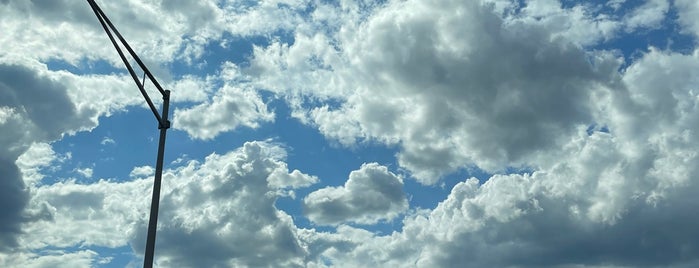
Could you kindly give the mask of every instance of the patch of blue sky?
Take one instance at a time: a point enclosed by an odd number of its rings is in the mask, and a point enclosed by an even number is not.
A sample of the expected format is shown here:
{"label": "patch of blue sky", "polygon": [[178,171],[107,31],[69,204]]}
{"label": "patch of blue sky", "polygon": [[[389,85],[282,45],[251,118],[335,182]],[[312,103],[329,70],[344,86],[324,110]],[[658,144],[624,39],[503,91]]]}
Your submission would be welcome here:
{"label": "patch of blue sky", "polygon": [[596,132],[610,133],[610,131],[606,125],[603,125],[593,124],[587,127],[586,132],[589,135],[587,136],[591,135]]}
{"label": "patch of blue sky", "polygon": [[291,110],[283,100],[273,98],[268,105],[274,109],[276,116],[275,122],[267,124],[257,130],[241,129],[233,133],[227,134],[243,140],[258,140],[271,139],[284,145],[287,151],[287,163],[290,170],[297,169],[307,174],[317,176],[322,182],[308,187],[295,190],[296,194],[296,199],[284,197],[277,201],[276,206],[294,217],[297,225],[301,227],[316,227],[303,217],[302,199],[311,192],[329,186],[337,187],[344,185],[350,173],[354,170],[358,170],[362,164],[374,162],[387,166],[392,172],[397,172],[397,164],[395,158],[396,149],[377,144],[363,143],[351,148],[347,148],[326,139],[315,127],[303,124],[291,116]]}
{"label": "patch of blue sky", "polygon": [[134,167],[147,165],[154,166],[158,135],[157,122],[150,111],[139,107],[132,107],[128,113],[120,112],[108,117],[100,117],[100,125],[89,132],[80,132],[62,139],[52,144],[53,149],[59,154],[71,154],[72,158],[63,164],[62,171],[44,179],[44,184],[51,184],[67,178],[75,178],[79,181],[86,180],[74,171],[77,169],[89,167],[93,169],[92,180],[105,179],[113,179],[119,181],[128,180],[129,174]]}
{"label": "patch of blue sky", "polygon": [[600,13],[616,15],[617,16],[621,15],[626,14],[638,7],[642,6],[646,1],[633,1],[623,0],[619,1],[599,0],[562,0],[560,5],[564,8],[570,8],[581,5],[593,7]]}
{"label": "patch of blue sky", "polygon": [[251,8],[256,6],[260,4],[260,1],[252,0],[242,0],[238,1],[221,1],[217,3],[218,7],[223,8],[231,9],[235,10],[239,10],[243,11]]}
{"label": "patch of blue sky", "polygon": [[[625,59],[625,64],[621,67],[626,67],[648,50],[651,46],[662,50],[666,50],[683,53],[691,53],[694,49],[694,45],[697,41],[695,37],[689,34],[682,33],[681,28],[677,21],[678,15],[676,7],[672,6],[658,27],[652,28],[640,28],[628,33],[624,32],[618,33],[616,38],[598,44],[590,49],[607,50],[613,50],[621,52]],[[625,5],[617,13],[625,14],[637,6]],[[628,1],[629,3],[634,2],[640,3],[642,1]]]}
{"label": "patch of blue sky", "polygon": [[82,249],[89,249],[99,253],[100,255],[98,262],[94,264],[94,267],[126,267],[130,264],[134,263],[135,260],[142,261],[141,259],[134,255],[133,250],[130,246],[124,246],[115,248],[103,247],[91,246]]}

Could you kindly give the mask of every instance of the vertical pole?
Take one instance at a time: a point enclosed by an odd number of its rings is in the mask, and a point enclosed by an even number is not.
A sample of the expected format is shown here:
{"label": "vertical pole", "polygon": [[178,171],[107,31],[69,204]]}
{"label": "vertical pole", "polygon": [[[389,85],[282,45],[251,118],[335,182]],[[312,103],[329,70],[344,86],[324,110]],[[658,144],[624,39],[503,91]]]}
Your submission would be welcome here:
{"label": "vertical pole", "polygon": [[157,223],[159,206],[163,164],[165,140],[166,140],[166,132],[170,125],[168,118],[169,103],[170,91],[165,89],[163,99],[162,122],[159,122],[160,135],[154,182],[150,214],[147,237],[146,248],[144,260],[144,268],[149,268],[153,267],[155,242],[156,237]]}

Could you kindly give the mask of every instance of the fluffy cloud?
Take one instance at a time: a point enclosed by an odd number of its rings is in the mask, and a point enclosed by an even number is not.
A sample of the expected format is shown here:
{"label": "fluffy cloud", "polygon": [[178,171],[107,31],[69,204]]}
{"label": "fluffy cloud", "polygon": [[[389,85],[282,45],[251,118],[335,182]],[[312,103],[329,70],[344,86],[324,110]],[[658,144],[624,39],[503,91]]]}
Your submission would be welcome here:
{"label": "fluffy cloud", "polygon": [[[26,184],[32,186],[38,183],[42,178],[37,169],[46,165],[57,157],[46,142],[51,142],[67,134],[71,134],[81,130],[87,130],[96,126],[98,117],[135,103],[138,99],[136,94],[125,94],[122,90],[125,80],[112,75],[82,77],[66,72],[57,72],[47,71],[46,66],[31,60],[14,62],[10,63],[0,63],[0,106],[3,112],[0,128],[3,134],[0,138],[0,163],[2,177],[0,183],[4,192],[0,194],[3,200],[0,210],[3,225],[0,236],[4,250],[18,246],[13,238],[20,232],[20,223],[35,219],[35,213],[44,213],[40,211],[25,210],[30,194]],[[115,93],[106,95],[95,88],[105,88]],[[22,168],[22,175],[18,166]]]}
{"label": "fluffy cloud", "polygon": [[[58,59],[75,64],[87,58],[92,60],[105,59],[120,66],[121,62],[111,46],[89,5],[84,1],[68,1],[60,0],[35,2],[17,1],[5,1],[0,4],[0,9],[3,14],[9,14],[2,23],[2,27],[7,30],[7,34],[0,38],[0,43],[5,48],[3,53],[28,56],[43,60]],[[107,1],[98,3],[135,49],[147,59],[157,62],[168,62],[177,57],[187,58],[201,54],[201,48],[210,38],[220,35],[221,30],[217,30],[216,23],[221,21],[222,13],[213,1],[199,1],[195,3],[156,2],[132,1],[117,3]]]}
{"label": "fluffy cloud", "polygon": [[[422,182],[435,183],[439,175],[473,164],[494,171],[521,165],[533,167],[532,174],[494,175],[481,185],[475,178],[456,185],[448,198],[432,211],[419,211],[405,219],[403,230],[384,237],[343,225],[333,233],[301,232],[319,257],[317,265],[362,266],[385,266],[454,267],[470,264],[474,267],[507,266],[538,267],[604,266],[619,267],[696,266],[695,215],[685,215],[697,200],[691,194],[698,187],[696,166],[697,98],[693,85],[697,82],[697,53],[686,55],[652,49],[620,73],[618,56],[604,51],[586,52],[583,47],[611,37],[620,29],[656,27],[668,11],[667,1],[651,1],[638,7],[622,21],[611,21],[605,26],[594,22],[573,24],[558,17],[560,11],[576,12],[588,20],[591,16],[583,6],[563,9],[558,1],[532,1],[514,18],[499,16],[498,9],[471,3],[402,1],[389,2],[357,26],[342,26],[337,35],[326,39],[341,60],[325,56],[322,45],[308,46],[302,41],[299,46],[278,44],[257,50],[252,72],[264,70],[319,78],[324,84],[303,85],[297,90],[287,83],[271,90],[328,98],[322,86],[333,80],[332,87],[340,85],[333,103],[306,110],[304,119],[314,123],[323,134],[349,146],[363,140],[376,140],[402,148],[397,159]],[[607,26],[589,40],[578,38],[577,30]],[[330,205],[338,193],[322,195]],[[304,200],[317,200],[321,195],[316,192]],[[296,39],[311,38],[300,33]],[[336,192],[333,187],[320,193]],[[315,70],[309,64],[321,66]]]}
{"label": "fluffy cloud", "polygon": [[132,171],[130,172],[129,176],[133,178],[140,177],[152,176],[154,174],[155,170],[153,167],[149,166],[141,166],[137,167],[134,167]]}
{"label": "fluffy cloud", "polygon": [[[159,265],[170,266],[174,263],[181,267],[219,266],[300,266],[306,253],[305,245],[297,238],[296,229],[290,216],[276,208],[274,204],[279,195],[278,188],[297,188],[316,182],[317,178],[302,173],[297,170],[290,172],[283,160],[287,156],[281,147],[265,142],[248,142],[241,148],[222,155],[212,154],[201,163],[192,161],[164,172],[158,236],[156,261]],[[36,215],[36,220],[24,226],[21,241],[21,256],[14,258],[0,258],[0,264],[12,266],[22,263],[36,263],[41,257],[28,253],[42,250],[48,247],[59,248],[103,246],[115,248],[130,244],[138,255],[142,254],[145,242],[147,212],[152,181],[148,177],[129,181],[119,182],[103,180],[90,184],[80,184],[71,180],[32,188],[32,198],[27,208]],[[84,256],[75,252],[66,251],[65,258],[51,258],[51,253],[44,258],[48,261]],[[93,253],[90,257],[94,263],[104,257]]]}
{"label": "fluffy cloud", "polygon": [[[2,112],[0,127],[3,134],[0,139],[0,163],[2,178],[0,182],[3,186],[2,203],[2,228],[0,236],[4,250],[17,247],[14,238],[20,231],[20,223],[31,221],[45,212],[40,209],[25,209],[30,197],[30,189],[26,187],[39,184],[42,177],[38,170],[52,161],[57,157],[47,143],[59,139],[64,135],[94,128],[98,123],[99,116],[108,115],[129,105],[142,102],[137,94],[129,94],[123,89],[128,86],[123,76],[105,75],[80,76],[64,71],[48,71],[46,66],[35,61],[0,57],[0,105]],[[82,170],[89,176],[89,170]]]}
{"label": "fluffy cloud", "polygon": [[41,268],[58,267],[62,268],[81,267],[90,267],[98,263],[108,262],[108,259],[104,259],[100,260],[96,259],[97,253],[90,250],[83,250],[75,252],[66,252],[58,250],[50,250],[52,251],[42,252],[42,255],[36,254],[18,254],[10,256],[6,259],[1,261],[0,262],[5,261],[6,264],[11,264],[20,267],[34,267]]}
{"label": "fluffy cloud", "polygon": [[139,219],[147,218],[147,211],[150,198],[151,180],[141,179],[120,183],[101,180],[95,183],[89,184],[78,183],[74,180],[68,180],[49,185],[45,185],[32,189],[33,197],[30,203],[29,210],[35,210],[41,219],[24,226],[25,235],[20,238],[22,242],[22,250],[36,250],[49,246],[61,248],[66,248],[74,246],[94,246],[117,247],[125,245],[134,234],[137,228],[146,228],[135,224]]}
{"label": "fluffy cloud", "polygon": [[[686,154],[686,148],[697,148],[696,141],[684,139],[677,147],[668,147],[665,141],[646,140],[649,144],[631,147],[613,134],[601,132],[588,133],[582,128],[577,137],[563,147],[563,157],[552,166],[529,174],[496,175],[481,184],[477,179],[471,178],[454,186],[449,196],[432,211],[421,211],[405,218],[402,232],[381,236],[356,230],[339,229],[335,234],[308,234],[315,239],[313,243],[319,249],[320,259],[335,265],[364,266],[470,267],[629,267],[690,267],[699,263],[696,257],[699,246],[693,237],[699,235],[693,225],[698,219],[696,213],[691,213],[693,204],[699,201],[694,193],[699,189],[697,164],[699,160],[696,154]],[[694,107],[691,114],[699,114]]]}
{"label": "fluffy cloud", "polygon": [[48,143],[34,143],[21,155],[17,159],[15,163],[21,172],[23,181],[29,186],[33,186],[40,182],[44,176],[41,172],[42,168],[48,167],[57,160],[60,160],[59,157]]}
{"label": "fluffy cloud", "polygon": [[[322,46],[316,44],[314,49],[296,51],[296,46],[307,47],[305,42],[296,43],[279,53],[274,44],[266,51],[273,55],[286,55],[281,64],[293,72],[321,77],[318,81],[323,84],[297,85],[302,88],[318,88],[322,97],[327,81],[342,81],[331,84],[341,92],[352,92],[344,95],[340,106],[325,105],[308,111],[307,115],[327,137],[349,144],[364,140],[377,140],[387,144],[399,144],[402,149],[398,156],[400,165],[410,170],[417,179],[426,184],[436,183],[440,176],[473,163],[489,171],[500,171],[506,167],[535,165],[530,159],[539,153],[554,150],[579,126],[595,123],[589,105],[593,93],[603,86],[613,82],[618,60],[607,53],[586,53],[575,43],[558,35],[545,24],[517,19],[503,19],[493,6],[474,2],[452,1],[428,2],[408,1],[387,3],[355,29],[340,30],[335,39],[342,47],[331,51],[342,56],[339,61],[325,54]],[[330,65],[315,72],[305,71],[290,66],[306,66],[314,60],[321,66]],[[258,66],[269,66],[268,54],[260,51]],[[332,79],[324,78],[328,69],[334,71]],[[313,38],[314,44],[333,39]],[[317,53],[304,56],[300,51],[313,51]],[[283,77],[294,75],[282,72]]]}
{"label": "fluffy cloud", "polygon": [[272,121],[274,118],[274,113],[269,111],[259,95],[254,91],[226,85],[218,91],[211,102],[207,103],[203,103],[190,108],[181,109],[177,109],[174,114],[175,129],[180,129],[186,131],[191,137],[201,139],[212,139],[222,132],[234,129],[241,125],[253,128],[258,127],[260,122],[267,121]]}
{"label": "fluffy cloud", "polygon": [[35,142],[46,142],[59,138],[65,132],[79,126],[78,116],[76,108],[68,97],[64,86],[40,74],[35,70],[19,65],[0,64],[0,105],[7,114],[0,124],[0,132],[4,133],[0,139],[0,202],[0,250],[7,250],[17,246],[15,237],[20,231],[20,224],[27,219],[23,211],[29,199],[29,194],[15,161]]}
{"label": "fluffy cloud", "polygon": [[[299,1],[160,3],[131,1],[124,7],[111,3],[106,5],[130,30],[153,25],[134,43],[157,61],[190,60],[203,54],[202,46],[225,30],[237,36],[293,30],[293,41],[271,40],[269,45],[255,47],[250,66],[225,68],[220,75],[227,81],[215,92],[219,78],[185,77],[170,84],[184,95],[177,102],[194,102],[190,107],[177,110],[173,123],[192,137],[207,140],[239,126],[257,127],[275,116],[253,88],[267,89],[290,101],[294,116],[317,128],[322,134],[347,146],[376,141],[397,148],[399,165],[424,184],[435,184],[442,175],[473,166],[500,173],[524,165],[529,173],[496,175],[459,182],[435,209],[408,211],[401,178],[379,164],[366,164],[351,173],[345,185],[318,189],[302,199],[307,218],[314,223],[336,225],[327,232],[298,228],[287,214],[275,208],[278,195],[319,182],[319,178],[288,168],[282,148],[266,142],[251,142],[234,151],[175,166],[165,172],[156,262],[164,266],[239,266],[464,267],[693,267],[699,265],[695,205],[699,201],[698,112],[699,51],[684,55],[653,48],[633,58],[621,71],[617,53],[585,49],[630,32],[658,26],[672,7],[667,1],[646,1],[621,18],[599,12],[599,4],[564,5],[554,0],[525,1],[343,1],[328,4]],[[3,1],[0,11],[15,17],[0,22],[11,34],[0,36],[0,60],[21,65],[0,65],[0,243],[13,252],[0,255],[0,266],[88,266],[107,259],[88,248],[95,246],[120,247],[131,245],[138,256],[143,250],[150,184],[148,168],[135,168],[130,182],[102,181],[88,185],[66,180],[52,185],[39,185],[41,168],[59,158],[47,143],[64,134],[95,127],[98,117],[143,102],[123,75],[81,75],[49,70],[34,61],[58,58],[72,63],[84,58],[115,60],[111,49],[67,38],[68,44],[46,41],[85,26],[85,36],[105,40],[88,11],[64,1],[38,3]],[[394,219],[405,212],[401,229],[385,236],[343,223],[369,224]],[[674,0],[684,31],[695,33],[696,3]],[[17,17],[29,17],[29,30],[20,31]],[[134,9],[142,10],[149,16],[129,21]],[[629,3],[613,0],[609,3],[616,11]],[[113,94],[104,97],[105,84]],[[26,47],[15,45],[16,40],[24,40]],[[56,23],[68,16],[70,23]],[[303,20],[298,13],[310,12]]]}
{"label": "fluffy cloud", "polygon": [[695,35],[693,36],[699,36],[699,23],[695,19],[699,14],[699,5],[696,1],[688,0],[677,0],[673,2],[677,9],[679,15],[678,20],[681,25],[684,26],[684,31],[690,33]]}
{"label": "fluffy cloud", "polygon": [[[166,176],[163,180],[170,182],[165,191],[161,205],[161,227],[158,234],[157,261],[159,265],[170,266],[175,265],[183,267],[248,266],[264,267],[271,266],[299,266],[306,251],[299,242],[295,232],[295,227],[289,215],[275,208],[276,190],[269,185],[271,176],[278,170],[288,173],[286,166],[278,157],[284,157],[279,148],[266,143],[252,142],[235,151],[222,155],[210,154],[202,165],[194,162],[177,170],[176,174]],[[145,227],[136,234],[132,243],[137,252],[142,251],[145,238]]]}
{"label": "fluffy cloud", "polygon": [[408,208],[408,202],[402,188],[403,184],[401,177],[389,172],[387,168],[376,163],[363,164],[359,170],[352,171],[344,186],[323,188],[313,192],[304,198],[304,212],[309,219],[316,223],[323,224],[336,224],[346,222],[351,222],[363,224],[372,224],[382,220],[391,220]]}
{"label": "fluffy cloud", "polygon": [[660,27],[662,22],[665,18],[670,8],[670,4],[668,0],[651,0],[638,7],[631,12],[625,19],[625,26],[631,30],[642,27],[655,28]]}

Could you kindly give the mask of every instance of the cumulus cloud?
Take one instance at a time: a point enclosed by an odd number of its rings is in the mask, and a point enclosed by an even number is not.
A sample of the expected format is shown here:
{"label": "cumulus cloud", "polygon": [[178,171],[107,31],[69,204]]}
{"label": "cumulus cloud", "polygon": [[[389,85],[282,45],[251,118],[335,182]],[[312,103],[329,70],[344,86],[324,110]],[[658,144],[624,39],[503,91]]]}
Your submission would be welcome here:
{"label": "cumulus cloud", "polygon": [[[621,18],[601,14],[595,4],[565,6],[559,1],[342,1],[330,4],[301,1],[162,3],[131,1],[125,7],[107,3],[118,19],[133,16],[133,8],[152,15],[126,22],[125,29],[153,26],[134,43],[159,61],[190,60],[203,54],[202,45],[224,31],[243,36],[280,30],[293,32],[293,41],[277,40],[255,47],[249,66],[233,66],[219,75],[228,80],[240,79],[220,87],[210,78],[185,77],[170,85],[185,94],[177,101],[194,103],[175,112],[174,126],[199,139],[209,139],[240,126],[257,127],[275,117],[255,89],[269,90],[289,100],[293,115],[347,147],[376,142],[397,148],[398,165],[423,184],[436,184],[442,175],[473,166],[500,174],[460,181],[434,209],[409,211],[401,177],[372,162],[352,172],[344,185],[319,189],[302,198],[305,215],[314,224],[336,226],[328,232],[298,228],[289,215],[274,206],[283,189],[306,187],[321,180],[300,170],[290,171],[282,148],[266,142],[251,142],[227,154],[212,154],[202,161],[176,162],[165,173],[156,263],[163,266],[452,267],[692,267],[699,265],[697,215],[699,116],[696,85],[699,78],[699,52],[681,54],[653,48],[636,56],[623,70],[615,52],[589,50],[590,46],[662,23],[671,8],[676,8],[684,31],[696,34],[695,15],[698,5],[690,1],[646,1]],[[39,3],[3,1],[0,11],[16,18],[0,21],[9,34],[0,36],[0,59],[33,67],[0,64],[0,242],[10,254],[0,253],[0,266],[90,265],[107,260],[87,247],[133,247],[136,256],[143,251],[147,213],[152,168],[133,168],[130,182],[100,181],[89,185],[66,180],[52,185],[39,185],[41,168],[58,158],[47,143],[67,133],[96,126],[97,117],[142,102],[122,75],[78,75],[33,65],[33,60],[60,59],[71,62],[85,57],[115,60],[110,49],[66,37],[68,50],[46,39],[86,27],[85,40],[104,39],[89,12],[65,1]],[[345,224],[374,224],[404,215],[401,229],[385,236]],[[511,167],[527,167],[528,173],[505,174]],[[13,40],[39,40],[21,48]],[[615,10],[627,4],[623,1],[610,1]],[[18,17],[30,17],[26,26],[18,24]],[[104,98],[104,85],[115,93]],[[58,23],[65,15],[71,23]]]}
{"label": "cumulus cloud", "polygon": [[129,176],[133,178],[140,177],[152,176],[153,175],[155,170],[153,167],[149,166],[140,166],[138,167],[134,167],[130,173]]}
{"label": "cumulus cloud", "polygon": [[191,137],[201,139],[211,139],[215,137],[220,133],[234,129],[240,126],[245,126],[253,128],[258,127],[260,122],[271,121],[274,119],[274,113],[269,111],[266,105],[258,94],[252,90],[229,86],[225,86],[218,91],[211,102],[200,104],[190,108],[181,109],[177,109],[174,114],[175,129],[180,129],[186,131]]}
{"label": "cumulus cloud", "polygon": [[63,133],[80,125],[76,108],[67,95],[66,88],[62,85],[40,74],[35,70],[19,65],[0,64],[0,107],[9,112],[0,125],[0,132],[4,133],[0,139],[0,204],[0,245],[0,250],[7,250],[17,246],[15,236],[20,233],[20,224],[26,220],[23,211],[30,197],[15,161],[35,142],[47,142],[59,138]]}
{"label": "cumulus cloud", "polygon": [[48,143],[34,143],[21,155],[17,159],[15,163],[22,173],[22,178],[25,184],[32,186],[40,182],[45,177],[41,172],[42,168],[48,167],[57,160],[61,160],[56,153]]}
{"label": "cumulus cloud", "polygon": [[[435,184],[441,176],[473,163],[489,171],[499,171],[508,166],[526,166],[535,164],[530,160],[538,153],[554,150],[580,125],[594,124],[589,105],[591,96],[599,87],[613,82],[618,62],[610,54],[585,52],[578,44],[556,34],[559,30],[537,21],[504,18],[492,5],[475,2],[452,1],[432,2],[407,1],[387,3],[355,28],[350,27],[333,37],[343,47],[336,49],[324,49],[319,44],[308,50],[300,49],[309,46],[303,42],[295,43],[279,53],[276,44],[257,54],[253,66],[270,66],[269,55],[286,55],[276,62],[292,72],[279,72],[282,77],[307,74],[309,80],[320,75],[319,84],[291,84],[303,88],[316,88],[323,97],[328,79],[339,92],[348,92],[341,99],[341,105],[323,105],[308,110],[307,115],[323,134],[344,144],[352,144],[358,141],[375,140],[388,144],[399,144],[401,150],[398,156],[399,163],[425,184]],[[318,61],[320,66],[331,66],[305,72],[303,67]],[[332,47],[331,38],[312,38],[318,42],[326,41],[328,47]],[[333,71],[332,77],[323,78],[328,69]],[[341,55],[338,61],[328,54]],[[543,12],[541,7],[527,12]],[[300,51],[313,51],[306,56]]]}
{"label": "cumulus cloud", "polygon": [[42,252],[42,254],[22,254],[22,253],[9,256],[6,259],[0,260],[0,263],[15,265],[19,267],[58,267],[62,268],[79,267],[91,267],[98,263],[103,264],[108,263],[108,259],[97,259],[96,256],[98,255],[95,251],[89,250],[82,250],[75,252],[67,252],[59,250],[52,250],[50,251]]}
{"label": "cumulus cloud", "polygon": [[[60,0],[54,1],[28,2],[24,1],[6,1],[0,5],[3,14],[9,14],[1,24],[8,32],[0,38],[0,43],[5,48],[3,53],[26,56],[41,60],[58,59],[75,64],[85,59],[95,60],[104,59],[119,66],[121,62],[111,46],[89,5],[83,1],[71,1]],[[194,3],[180,3],[170,2],[162,3],[147,1],[131,1],[116,3],[108,1],[98,2],[109,18],[117,24],[120,31],[129,41],[132,46],[146,59],[162,63],[171,61],[177,57],[185,58],[199,56],[201,49],[211,38],[221,35],[216,23],[222,21],[222,12],[213,1],[198,1]]]}
{"label": "cumulus cloud", "polygon": [[695,19],[699,14],[699,5],[696,1],[688,0],[677,0],[673,2],[675,6],[679,15],[677,19],[679,23],[683,26],[684,32],[692,34],[696,37],[699,37],[699,23]]}
{"label": "cumulus cloud", "polygon": [[[44,65],[32,60],[15,60],[4,58],[0,66],[0,106],[3,112],[0,128],[3,134],[0,138],[0,166],[3,170],[0,182],[7,193],[0,194],[3,200],[0,210],[2,225],[0,236],[4,250],[17,247],[16,235],[20,233],[20,225],[25,222],[34,220],[43,210],[26,209],[30,194],[27,184],[31,186],[38,185],[43,176],[39,173],[39,169],[57,158],[50,146],[45,143],[60,139],[63,135],[93,128],[97,125],[99,116],[108,114],[136,102],[138,96],[134,94],[121,94],[125,80],[113,75],[104,75],[83,77],[63,71],[48,71]],[[94,88],[104,88],[113,90],[113,94],[105,94]],[[88,176],[90,172],[86,169],[83,173]]]}
{"label": "cumulus cloud", "polygon": [[409,208],[407,199],[403,189],[403,183],[401,177],[388,171],[387,167],[374,163],[362,164],[360,169],[351,172],[348,179],[344,185],[339,187],[328,187],[316,190],[303,199],[305,215],[312,221],[319,224],[337,224],[347,222],[351,222],[363,224],[372,224],[382,220],[391,220]]}
{"label": "cumulus cloud", "polygon": [[92,178],[93,173],[93,169],[91,168],[79,168],[75,170],[75,172],[86,178]]}
{"label": "cumulus cloud", "polygon": [[[449,196],[433,210],[417,212],[405,218],[402,231],[385,236],[378,236],[358,230],[340,230],[336,233],[312,234],[314,245],[321,250],[320,259],[335,265],[363,266],[472,267],[629,267],[690,267],[699,263],[696,257],[699,246],[693,237],[698,235],[693,225],[698,219],[696,213],[687,213],[698,200],[694,193],[699,186],[696,154],[686,154],[686,148],[696,148],[696,141],[667,138],[680,143],[677,147],[667,146],[666,141],[646,140],[647,144],[631,146],[614,134],[599,132],[589,134],[582,128],[577,137],[562,148],[564,155],[552,166],[528,174],[496,175],[481,184],[477,179],[471,178],[454,186]],[[694,115],[699,113],[691,108]]]}
{"label": "cumulus cloud", "polygon": [[[281,147],[267,142],[248,142],[241,148],[221,155],[213,153],[202,162],[191,161],[164,171],[156,260],[159,265],[169,266],[175,263],[180,267],[219,266],[301,266],[306,250],[296,234],[296,229],[290,216],[274,207],[279,187],[295,189],[317,181],[315,177],[304,174],[296,170],[290,172],[284,160],[286,154]],[[152,180],[147,178],[137,178],[126,182],[101,180],[95,183],[82,184],[72,180],[35,187],[27,209],[35,212],[37,220],[24,225],[24,234],[20,238],[22,252],[42,250],[48,247],[62,249],[78,246],[88,248],[94,246],[117,248],[131,244],[137,256],[142,254],[145,242],[147,213]],[[38,261],[34,255],[25,255],[14,258],[0,258],[0,264],[14,266],[31,261]],[[79,252],[66,251],[64,258],[74,257],[77,262]],[[106,257],[96,254],[88,256],[95,262]],[[150,168],[139,167],[132,172],[139,173]],[[44,260],[49,261],[53,256],[49,253]]]}
{"label": "cumulus cloud", "polygon": [[665,18],[670,8],[670,2],[667,0],[651,0],[636,8],[625,18],[625,26],[629,29],[633,30],[636,28],[644,27],[649,28],[655,28],[660,27],[662,22]]}
{"label": "cumulus cloud", "polygon": [[[270,187],[275,188],[297,188],[306,187],[319,182],[318,177],[305,174],[298,170],[293,170],[290,174],[286,168],[282,169],[281,168],[275,170],[268,178],[268,182]],[[284,167],[287,164],[283,164]]]}
{"label": "cumulus cloud", "polygon": [[[275,44],[256,51],[252,72],[266,71],[315,77],[324,84],[270,86],[271,90],[328,99],[323,85],[341,86],[330,99],[340,102],[314,107],[297,105],[325,136],[350,146],[367,139],[400,146],[399,163],[424,183],[435,183],[440,175],[473,164],[492,171],[522,165],[534,168],[529,174],[494,175],[482,183],[473,178],[456,185],[448,198],[432,210],[416,212],[404,220],[403,231],[384,236],[342,225],[333,233],[300,232],[318,256],[317,265],[392,267],[412,266],[425,267],[504,267],[511,266],[534,267],[654,267],[661,266],[690,267],[696,264],[695,215],[683,216],[697,199],[689,194],[697,187],[696,100],[697,52],[688,55],[652,49],[620,72],[618,55],[602,51],[585,51],[585,46],[614,37],[619,29],[653,28],[664,19],[669,7],[666,1],[649,1],[619,22],[603,16],[598,20],[588,20],[596,14],[582,5],[564,9],[558,1],[530,1],[517,17],[508,17],[492,6],[460,2],[390,1],[357,25],[344,26],[337,35],[326,39],[340,60],[323,55],[322,45],[311,46]],[[339,188],[329,188],[311,194],[303,201],[322,196],[330,204]],[[578,25],[560,17],[561,10],[583,16]],[[589,39],[580,38],[585,27],[600,30]],[[314,36],[298,33],[297,40]]]}
{"label": "cumulus cloud", "polygon": [[[171,181],[165,192],[161,206],[162,225],[159,230],[157,248],[159,253],[156,261],[159,265],[170,266],[175,265],[183,267],[248,266],[264,267],[273,266],[299,266],[306,251],[298,240],[294,225],[289,215],[275,208],[276,190],[270,186],[270,181],[278,172],[286,173],[291,177],[299,175],[296,171],[289,174],[286,165],[281,160],[280,148],[264,142],[251,142],[238,149],[223,155],[211,154],[201,164],[194,162],[180,168],[173,174],[166,175],[164,181]],[[145,238],[145,227],[134,236],[133,246],[138,253],[143,249]]]}

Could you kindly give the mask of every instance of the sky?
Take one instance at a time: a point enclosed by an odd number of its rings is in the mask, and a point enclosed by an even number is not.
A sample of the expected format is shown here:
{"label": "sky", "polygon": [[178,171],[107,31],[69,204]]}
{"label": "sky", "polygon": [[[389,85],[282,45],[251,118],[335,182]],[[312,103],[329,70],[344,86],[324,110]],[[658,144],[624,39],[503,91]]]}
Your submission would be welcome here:
{"label": "sky", "polygon": [[[155,254],[156,267],[698,267],[699,261],[699,103],[699,2],[692,0],[467,0],[216,0],[187,1],[125,0],[96,1],[172,97]],[[0,267],[142,267],[158,139],[157,122],[86,1],[52,0],[0,0]],[[162,101],[151,81],[144,85],[158,108]]]}

